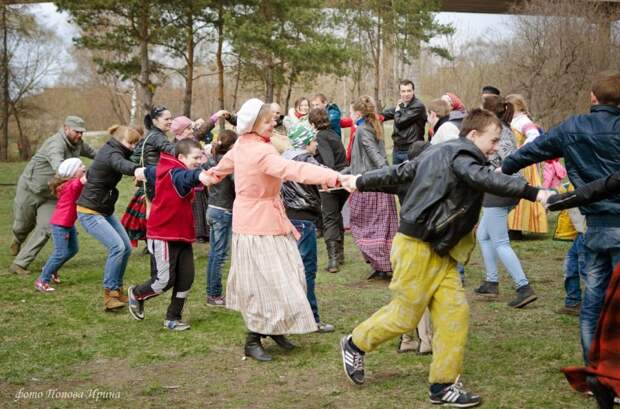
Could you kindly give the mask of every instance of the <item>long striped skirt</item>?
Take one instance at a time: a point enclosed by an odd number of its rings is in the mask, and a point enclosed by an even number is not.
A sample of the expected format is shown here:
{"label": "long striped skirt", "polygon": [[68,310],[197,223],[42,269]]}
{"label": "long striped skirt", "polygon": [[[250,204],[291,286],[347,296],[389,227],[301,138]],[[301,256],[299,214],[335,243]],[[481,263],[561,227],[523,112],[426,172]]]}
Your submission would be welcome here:
{"label": "long striped skirt", "polygon": [[390,253],[393,238],[398,229],[398,222],[395,199],[393,195],[379,192],[355,192],[350,195],[350,223],[352,235],[366,262],[370,264],[375,271],[392,271],[390,260]]}
{"label": "long striped skirt", "polygon": [[[532,202],[522,199],[514,209],[508,214],[508,226],[509,230],[537,233],[548,233],[548,225],[547,216],[544,208],[540,202]],[[529,184],[533,186],[542,186],[542,182],[540,177],[540,173],[536,164],[523,168],[523,175]]]}
{"label": "long striped skirt", "polygon": [[127,207],[126,210],[121,219],[121,223],[125,229],[131,241],[132,247],[137,247],[138,240],[146,240],[146,200],[143,187],[139,186],[136,190]]}
{"label": "long striped skirt", "polygon": [[231,266],[227,281],[226,298],[226,307],[240,312],[249,331],[269,335],[302,334],[316,331],[317,327],[306,293],[306,284],[304,268],[296,241],[292,235],[251,235],[232,233]]}

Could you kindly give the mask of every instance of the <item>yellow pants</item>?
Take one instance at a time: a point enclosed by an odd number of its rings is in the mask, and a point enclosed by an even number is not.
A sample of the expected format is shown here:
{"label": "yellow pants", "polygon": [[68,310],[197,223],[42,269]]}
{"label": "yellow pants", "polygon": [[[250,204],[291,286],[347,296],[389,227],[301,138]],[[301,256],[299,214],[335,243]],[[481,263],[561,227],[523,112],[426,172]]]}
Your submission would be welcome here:
{"label": "yellow pants", "polygon": [[398,233],[392,242],[391,261],[393,268],[393,277],[389,287],[393,294],[392,301],[354,329],[352,336],[354,344],[366,352],[370,352],[383,342],[415,329],[426,308],[429,307],[434,333],[432,347],[433,358],[429,374],[429,383],[453,383],[461,372],[468,330],[469,316],[469,308],[456,266],[456,261],[449,256],[441,257],[431,249],[429,244],[405,235]]}

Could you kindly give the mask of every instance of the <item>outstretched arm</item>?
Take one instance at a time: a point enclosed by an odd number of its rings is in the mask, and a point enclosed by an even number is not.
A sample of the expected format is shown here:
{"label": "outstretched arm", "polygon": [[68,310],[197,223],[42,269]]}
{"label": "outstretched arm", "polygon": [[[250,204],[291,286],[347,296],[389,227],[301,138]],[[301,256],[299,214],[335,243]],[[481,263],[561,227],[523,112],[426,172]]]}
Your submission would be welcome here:
{"label": "outstretched arm", "polygon": [[598,179],[580,187],[574,191],[561,194],[554,195],[549,198],[547,202],[549,210],[558,210],[585,205],[602,200],[606,199],[615,195],[620,194],[620,170],[606,177]]}

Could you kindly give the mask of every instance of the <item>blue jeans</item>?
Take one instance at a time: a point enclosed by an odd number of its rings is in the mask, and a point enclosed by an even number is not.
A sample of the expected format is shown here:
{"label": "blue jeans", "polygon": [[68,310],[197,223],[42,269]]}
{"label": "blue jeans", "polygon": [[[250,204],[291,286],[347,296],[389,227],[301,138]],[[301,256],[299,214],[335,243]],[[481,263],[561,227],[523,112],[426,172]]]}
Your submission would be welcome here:
{"label": "blue jeans", "polygon": [[116,290],[120,288],[123,284],[123,278],[131,251],[131,246],[129,238],[124,228],[114,215],[106,216],[99,214],[95,215],[82,213],[78,213],[78,219],[83,228],[91,235],[105,246],[108,251],[108,255],[104,270],[103,285],[105,289]]}
{"label": "blue jeans", "polygon": [[480,245],[486,272],[486,281],[493,282],[499,282],[497,262],[497,258],[499,258],[514,281],[517,289],[528,284],[528,282],[518,258],[511,246],[508,234],[507,216],[512,207],[484,207],[482,216],[479,223],[477,231],[477,239]]}
{"label": "blue jeans", "polygon": [[69,260],[77,254],[79,247],[77,236],[77,231],[75,226],[67,228],[67,227],[51,224],[51,234],[54,246],[52,253],[45,264],[39,277],[41,281],[49,283],[52,277],[52,274],[57,273],[60,268]]}
{"label": "blue jeans", "polygon": [[316,323],[320,322],[318,308],[318,304],[315,293],[315,282],[317,270],[317,248],[316,225],[312,221],[306,220],[298,220],[292,219],[292,223],[302,236],[298,241],[298,247],[304,266],[307,289],[307,297],[313,313]]}
{"label": "blue jeans", "polygon": [[586,282],[586,274],[585,270],[586,262],[586,257],[584,243],[584,236],[582,233],[578,233],[569,250],[565,258],[565,267],[564,284],[566,293],[565,302],[565,306],[570,307],[574,307],[582,303],[580,280],[582,279]]}
{"label": "blue jeans", "polygon": [[[397,150],[395,146],[394,149],[392,153],[392,164],[395,165],[402,163],[408,160],[408,151],[406,150],[403,151],[399,150]],[[406,192],[402,192],[399,190],[398,194],[399,202],[401,205],[404,203],[404,199],[406,194]]]}
{"label": "blue jeans", "polygon": [[221,270],[223,264],[227,257],[229,244],[232,232],[232,212],[226,210],[209,207],[207,209],[207,221],[210,226],[210,250],[207,268],[207,287],[206,291],[208,296],[213,297],[220,297],[222,294]]}
{"label": "blue jeans", "polygon": [[581,338],[584,360],[587,366],[589,349],[595,334],[605,295],[613,269],[620,261],[620,227],[611,227],[591,226],[589,223],[584,239],[586,259],[586,274],[585,291],[581,309],[580,322]]}

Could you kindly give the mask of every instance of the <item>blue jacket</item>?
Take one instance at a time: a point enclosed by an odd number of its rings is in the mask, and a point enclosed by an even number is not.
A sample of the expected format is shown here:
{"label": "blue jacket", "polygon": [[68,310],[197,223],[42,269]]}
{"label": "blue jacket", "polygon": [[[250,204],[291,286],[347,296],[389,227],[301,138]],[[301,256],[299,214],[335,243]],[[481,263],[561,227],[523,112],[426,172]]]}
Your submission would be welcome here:
{"label": "blue jacket", "polygon": [[341,126],[340,128],[341,113],[340,109],[337,104],[331,103],[326,106],[326,108],[331,126],[331,128],[341,137]]}
{"label": "blue jacket", "polygon": [[[620,170],[620,107],[609,105],[596,105],[591,107],[591,113],[571,117],[539,137],[533,142],[527,144],[505,159],[502,165],[502,172],[512,174],[529,165],[553,158],[564,157],[569,178],[573,185],[578,188],[597,179],[605,177]],[[588,225],[591,225],[591,216],[620,216],[620,194],[605,200],[580,207],[581,212],[588,217]],[[616,223],[620,223],[620,218],[616,218]]]}

